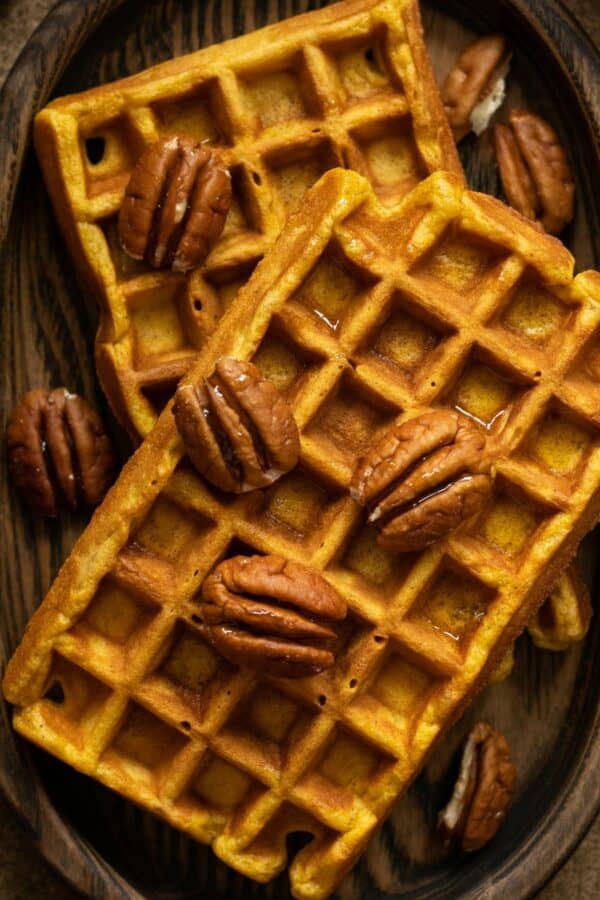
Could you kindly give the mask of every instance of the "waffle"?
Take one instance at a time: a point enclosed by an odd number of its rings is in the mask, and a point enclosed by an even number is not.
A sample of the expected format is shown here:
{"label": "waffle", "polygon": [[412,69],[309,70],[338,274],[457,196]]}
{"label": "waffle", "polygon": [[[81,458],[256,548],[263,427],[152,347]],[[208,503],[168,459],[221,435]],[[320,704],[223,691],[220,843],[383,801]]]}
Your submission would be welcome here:
{"label": "waffle", "polygon": [[[269,488],[240,496],[220,495],[193,470],[185,458],[169,406],[130,461],[74,548],[8,666],[4,684],[18,733],[213,847],[220,859],[254,879],[265,882],[285,867],[287,835],[306,831],[313,836],[289,864],[292,895],[303,900],[327,897],[356,860],[373,831],[413,779],[433,746],[484,684],[600,515],[599,427],[600,274],[573,275],[573,258],[562,245],[492,198],[465,190],[459,177],[443,173],[432,174],[392,210],[381,207],[364,177],[338,168],[323,175],[232,305],[186,377],[199,382],[223,355],[252,360],[290,399],[301,434],[301,464]],[[439,405],[455,407],[492,431],[498,448],[493,495],[478,517],[423,552],[394,556],[381,549],[348,489],[356,459],[391,422]],[[203,579],[221,559],[241,553],[274,553],[322,571],[349,603],[333,670],[299,681],[263,677],[219,659],[203,639],[197,596]],[[339,327],[322,327],[333,303],[337,309]]]}
{"label": "waffle", "polygon": [[[348,0],[157,66],[133,77],[55,101],[38,115],[33,138],[54,207],[78,270],[99,301],[100,315],[96,359],[101,383],[116,415],[134,436],[148,434],[158,413],[220,316],[279,233],[290,208],[296,206],[304,192],[328,167],[345,166],[366,175],[385,202],[393,203],[429,173],[442,168],[463,175],[427,57],[416,0]],[[203,266],[188,278],[169,272],[151,272],[122,253],[118,239],[117,216],[133,163],[147,145],[175,131],[215,143],[233,174],[234,199],[223,236]]]}

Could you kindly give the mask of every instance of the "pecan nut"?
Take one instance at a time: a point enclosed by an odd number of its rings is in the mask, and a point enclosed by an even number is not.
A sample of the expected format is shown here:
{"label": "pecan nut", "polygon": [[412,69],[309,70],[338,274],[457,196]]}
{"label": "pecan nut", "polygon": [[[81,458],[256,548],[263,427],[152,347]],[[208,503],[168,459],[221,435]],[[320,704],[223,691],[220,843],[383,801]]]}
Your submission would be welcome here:
{"label": "pecan nut", "polygon": [[584,638],[591,620],[592,609],[589,592],[585,583],[572,565],[559,580],[551,593],[529,624],[527,629],[534,644],[541,649],[563,651]]}
{"label": "pecan nut", "polygon": [[187,451],[196,468],[210,481],[223,490],[240,493],[269,485],[296,465],[299,455],[299,439],[298,430],[289,404],[272,383],[263,378],[257,368],[251,363],[222,357],[216,364],[214,373],[200,385],[182,384],[176,391],[173,409],[176,423]]}
{"label": "pecan nut", "polygon": [[187,136],[175,135],[152,144],[140,157],[131,174],[119,216],[119,231],[123,249],[135,259],[144,261],[153,268],[169,268],[179,272],[185,272],[199,265],[207,255],[212,245],[222,233],[231,201],[231,177],[217,152]]}
{"label": "pecan nut", "polygon": [[74,510],[80,505],[94,506],[100,502],[114,475],[116,460],[112,445],[99,415],[84,399],[61,388],[52,390],[38,389],[28,392],[12,411],[8,427],[8,459],[13,480],[33,509],[42,515],[57,516],[59,505],[64,504]]}
{"label": "pecan nut", "polygon": [[454,411],[438,410],[393,426],[370,452],[355,473],[350,491],[356,501],[370,509],[369,521],[378,523],[381,528],[378,540],[384,547],[400,552],[422,549],[452,530],[478,510],[488,494],[491,484],[491,477],[486,472],[485,437],[475,425]]}
{"label": "pecan nut", "polygon": [[480,849],[492,839],[499,829],[511,800],[516,779],[516,770],[510,758],[510,751],[505,737],[485,723],[479,721],[469,734],[463,752],[459,774],[451,799],[439,815],[438,824],[445,842],[459,841],[461,849],[466,852]]}
{"label": "pecan nut", "polygon": [[441,90],[441,94],[448,120],[457,142],[467,135],[472,129],[477,135],[485,130],[492,116],[502,103],[505,95],[504,79],[507,73],[510,60],[505,38],[496,34],[483,37],[470,44],[461,54],[446,78]]}
{"label": "pecan nut", "polygon": [[494,129],[495,149],[502,186],[510,205],[527,218],[538,221],[547,233],[558,235],[573,218],[575,186],[565,152],[553,127],[539,116],[523,110],[512,110],[508,115],[510,126],[497,124]]}
{"label": "pecan nut", "polygon": [[238,556],[223,561],[203,583],[200,615],[212,644],[224,657],[235,664],[248,666],[274,676],[293,678],[311,676],[332,666],[335,660],[332,646],[336,638],[335,623],[345,619],[347,605],[334,588],[317,572],[297,563],[275,556]]}

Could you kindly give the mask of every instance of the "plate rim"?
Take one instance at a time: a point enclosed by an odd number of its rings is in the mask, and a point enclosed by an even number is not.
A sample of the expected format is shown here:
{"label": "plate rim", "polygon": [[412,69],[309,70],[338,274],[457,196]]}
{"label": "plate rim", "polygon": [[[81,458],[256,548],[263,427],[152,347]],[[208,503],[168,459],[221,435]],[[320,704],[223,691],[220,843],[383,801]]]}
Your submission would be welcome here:
{"label": "plate rim", "polygon": [[[0,91],[0,123],[12,122],[12,128],[0,131],[10,137],[0,141],[0,252],[7,234],[15,196],[30,138],[31,123],[36,112],[43,107],[70,61],[103,20],[126,0],[58,0],[32,33],[9,72]],[[567,778],[556,794],[552,807],[539,821],[534,834],[509,855],[490,879],[489,890],[500,897],[525,898],[537,893],[561,868],[587,834],[600,810],[600,790],[590,790],[599,779],[591,750],[600,751],[600,703],[588,720],[588,732]],[[17,739],[11,727],[8,704],[2,699],[2,718],[19,767],[9,774],[0,766],[0,789],[34,840],[41,855],[66,882],[79,891],[88,891],[103,882],[102,896],[122,900],[142,900],[142,895],[102,857],[52,805],[25,741]],[[562,0],[504,0],[542,34],[547,48],[553,53],[585,113],[593,143],[600,159],[600,52]],[[19,804],[18,780],[28,773],[35,802],[25,811]],[[460,900],[475,900],[483,894],[481,885],[463,892]],[[536,875],[532,880],[530,868],[520,864],[536,853]],[[559,808],[567,829],[552,820],[552,812]],[[17,114],[13,98],[19,96],[19,110]],[[590,99],[597,92],[596,106]]]}

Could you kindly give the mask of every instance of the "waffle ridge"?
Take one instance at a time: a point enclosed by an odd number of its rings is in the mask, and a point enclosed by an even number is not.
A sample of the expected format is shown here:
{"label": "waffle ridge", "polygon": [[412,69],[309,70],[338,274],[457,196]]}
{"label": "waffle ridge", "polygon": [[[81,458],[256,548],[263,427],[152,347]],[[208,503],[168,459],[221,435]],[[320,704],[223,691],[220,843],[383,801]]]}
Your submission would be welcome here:
{"label": "waffle ridge", "polygon": [[[97,368],[102,385],[118,418],[134,436],[147,435],[163,405],[228,304],[280,232],[288,212],[326,169],[340,165],[364,173],[389,203],[397,200],[429,173],[443,169],[463,175],[427,57],[416,0],[347,0],[151,68],[141,74],[52,102],[36,119],[34,140],[54,208],[78,270],[99,301],[100,322],[96,346]],[[176,131],[217,145],[233,176],[234,200],[224,234],[204,264],[188,278],[169,272],[154,272],[128,258],[120,248],[116,219],[132,166],[145,146]]]}
{"label": "waffle ridge", "polygon": [[[232,499],[215,492],[186,462],[169,407],[132,458],[68,558],[9,665],[3,684],[19,733],[206,843],[229,865],[262,882],[286,866],[286,834],[300,830],[315,835],[290,863],[291,893],[302,900],[327,897],[363,851],[369,836],[416,774],[436,742],[476,693],[536,610],[600,514],[599,388],[593,372],[600,332],[600,274],[589,272],[573,277],[573,260],[566,248],[493,199],[467,191],[451,173],[433,174],[393,209],[382,207],[361,175],[339,169],[324,174],[227,312],[187,377],[195,381],[209,374],[222,354],[251,360],[289,396],[301,434],[301,465],[268,489]],[[380,549],[348,489],[357,455],[391,422],[440,405],[458,408],[487,427],[497,442],[496,482],[490,502],[477,519],[422,553],[393,557]],[[241,552],[276,553],[318,569],[347,599],[349,613],[340,637],[336,667],[318,676],[298,681],[260,677],[217,658],[204,638],[197,605],[201,581],[221,559]],[[340,283],[339,270],[354,287],[346,293],[337,328],[323,328],[313,309],[327,283]],[[529,333],[528,298],[532,292],[563,314],[551,316],[544,344]]]}

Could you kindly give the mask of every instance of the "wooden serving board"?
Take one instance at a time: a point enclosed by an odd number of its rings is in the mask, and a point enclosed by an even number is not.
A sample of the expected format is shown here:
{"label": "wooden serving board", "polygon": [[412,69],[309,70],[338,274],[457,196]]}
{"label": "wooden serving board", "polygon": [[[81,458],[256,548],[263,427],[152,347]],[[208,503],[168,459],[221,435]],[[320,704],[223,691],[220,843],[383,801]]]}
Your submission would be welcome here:
{"label": "wooden serving board", "polygon": [[[600,681],[597,662],[600,652],[600,616],[583,645],[561,655],[536,650],[525,636],[518,643],[516,668],[507,683],[488,688],[446,739],[339,891],[339,900],[381,900],[394,897],[445,898],[523,898],[535,892],[572,850],[600,806]],[[64,0],[57,5],[25,49],[0,96],[0,239],[6,238],[0,267],[2,431],[15,398],[34,386],[67,384],[108,412],[96,382],[93,363],[94,311],[78,287],[58,233],[28,139],[32,115],[54,94],[64,94],[133,73],[149,65],[323,3],[178,0]],[[43,854],[81,891],[96,898],[205,898],[287,898],[289,894],[285,875],[268,887],[254,884],[221,865],[209,851],[100,786],[17,740],[10,728],[9,709],[0,704],[3,726],[0,736],[0,785],[33,831]],[[568,148],[577,182],[577,218],[565,236],[581,268],[600,265],[600,59],[557,0],[426,0],[423,13],[435,71],[441,79],[474,32],[504,31],[514,51],[508,104],[527,106],[553,121]],[[517,798],[500,834],[484,851],[462,859],[445,851],[435,832],[436,813],[448,798],[457,770],[457,751],[467,730],[482,717],[507,734],[519,771]],[[11,489],[4,465],[0,477],[1,540],[0,627],[2,661],[6,661],[85,521],[66,516],[55,523],[40,521],[31,516]],[[472,186],[496,194],[499,187],[489,135],[465,141],[460,151]],[[600,592],[594,562],[598,534],[588,537],[582,558],[595,599]],[[128,448],[113,423],[125,455]]]}

